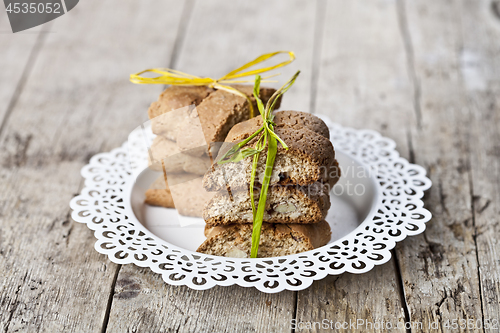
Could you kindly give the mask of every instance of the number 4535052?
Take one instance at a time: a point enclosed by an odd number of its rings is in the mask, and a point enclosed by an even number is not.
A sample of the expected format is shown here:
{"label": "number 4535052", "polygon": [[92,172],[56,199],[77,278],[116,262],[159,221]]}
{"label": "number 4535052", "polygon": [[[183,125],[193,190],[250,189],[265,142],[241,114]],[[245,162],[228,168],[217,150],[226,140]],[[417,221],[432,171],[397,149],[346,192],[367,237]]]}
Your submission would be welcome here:
{"label": "number 4535052", "polygon": [[5,10],[9,13],[33,13],[31,14],[38,13],[44,13],[51,14],[49,13],[61,14],[61,3],[10,3]]}

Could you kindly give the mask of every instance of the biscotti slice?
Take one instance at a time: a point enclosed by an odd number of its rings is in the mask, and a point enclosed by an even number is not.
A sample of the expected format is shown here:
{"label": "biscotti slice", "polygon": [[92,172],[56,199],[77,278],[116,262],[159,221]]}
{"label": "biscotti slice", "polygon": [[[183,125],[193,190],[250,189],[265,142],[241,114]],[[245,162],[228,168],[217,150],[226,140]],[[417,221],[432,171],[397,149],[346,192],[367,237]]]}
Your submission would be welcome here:
{"label": "biscotti slice", "polygon": [[162,114],[190,105],[199,105],[214,89],[203,86],[177,86],[173,85],[165,89],[160,95],[157,101],[153,102],[148,110],[148,115],[150,119],[152,119]]}
{"label": "biscotti slice", "polygon": [[145,203],[150,205],[168,208],[176,208],[180,215],[196,217],[202,217],[202,209],[207,203],[213,197],[214,193],[207,192],[202,188],[201,177],[191,174],[181,173],[179,174],[172,174],[168,176],[170,180],[174,185],[170,186],[166,183],[163,176],[161,176],[151,184],[150,188],[146,192],[146,196]]}
{"label": "biscotti slice", "polygon": [[[215,90],[207,87],[187,86],[171,86],[164,91],[156,102],[152,103],[148,111],[152,124],[152,130],[154,134],[161,135],[173,141],[178,142],[180,150],[199,156],[200,149],[196,150],[200,141],[205,145],[214,142],[223,142],[230,128],[235,124],[250,118],[250,112],[247,99],[238,95],[222,90]],[[234,85],[233,87],[250,97],[254,108],[254,114],[259,114],[253,94],[253,87],[248,85]],[[259,96],[266,103],[276,90],[271,88],[261,88]],[[200,123],[202,128],[193,125],[193,117]],[[192,105],[198,107],[194,110],[187,107]],[[280,99],[275,106],[279,107]]]}
{"label": "biscotti slice", "polygon": [[[315,224],[277,224],[263,223],[261,233],[258,253],[258,257],[274,257],[295,254],[311,250],[325,245],[330,241],[331,235],[331,230],[329,224],[324,220]],[[227,257],[246,258],[250,258],[251,245],[252,225],[248,224],[232,224],[232,225],[213,227],[207,227],[205,231],[207,238],[196,251],[202,253]]]}
{"label": "biscotti slice", "polygon": [[[279,143],[270,182],[271,186],[276,184],[285,185],[297,185],[304,186],[317,182],[321,182],[332,187],[338,180],[340,173],[336,160],[333,146],[329,139],[307,128],[280,127],[276,126],[275,133],[289,146],[287,151]],[[238,162],[231,162],[223,164],[214,164],[204,177],[203,184],[207,191],[221,191],[228,187],[233,190],[246,188],[250,182],[253,158],[245,158]],[[258,162],[256,181],[261,184],[264,177],[266,154],[261,152]],[[245,147],[254,147],[258,136],[248,143]],[[222,156],[229,147],[223,147],[218,155]],[[236,137],[237,133],[231,133],[230,137]]]}
{"label": "biscotti slice", "polygon": [[174,173],[183,172],[192,173],[198,175],[204,175],[210,167],[211,163],[209,156],[194,156],[180,152],[179,148],[175,142],[168,139],[163,136],[156,136],[150,148],[150,153],[149,157],[150,161],[149,166],[152,170],[158,171],[162,171],[162,160],[163,162],[167,173]]}
{"label": "biscotti slice", "polygon": [[[268,191],[264,216],[264,222],[275,223],[297,223],[302,224],[315,223],[319,222],[325,218],[330,207],[330,197],[326,186],[320,183],[315,183],[304,187],[296,186],[276,186],[270,187]],[[232,191],[231,195],[226,191],[219,192],[208,202],[203,211],[203,217],[207,225],[213,226],[224,225],[235,223],[253,223],[253,217],[249,190]],[[258,188],[254,188],[254,194],[255,206],[257,206],[260,192]]]}
{"label": "biscotti slice", "polygon": [[169,176],[170,190],[172,196],[175,203],[175,207],[180,215],[195,217],[202,217],[203,208],[212,197],[215,193],[211,193],[204,190],[202,186],[202,178],[198,177],[173,185],[171,181],[170,181],[172,177]]}
{"label": "biscotti slice", "polygon": [[203,86],[170,86],[161,93],[157,101],[153,102],[148,110],[148,115],[151,120],[152,118],[152,129],[153,133],[167,137],[171,140],[175,140],[177,136],[177,132],[180,126],[183,126],[183,121],[185,116],[183,112],[176,112],[170,113],[170,111],[177,110],[192,105],[198,106],[214,89]]}

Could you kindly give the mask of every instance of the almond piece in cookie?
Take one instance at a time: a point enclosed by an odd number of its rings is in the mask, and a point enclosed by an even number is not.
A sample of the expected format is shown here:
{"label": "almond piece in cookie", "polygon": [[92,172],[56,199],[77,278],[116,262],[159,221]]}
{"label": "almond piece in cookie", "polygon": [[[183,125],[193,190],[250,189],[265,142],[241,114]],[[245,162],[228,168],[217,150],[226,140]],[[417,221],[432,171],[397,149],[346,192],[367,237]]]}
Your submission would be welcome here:
{"label": "almond piece in cookie", "polygon": [[[264,217],[264,222],[275,223],[292,223],[307,224],[320,222],[325,218],[330,207],[330,198],[327,186],[320,183],[314,183],[314,184],[302,187],[296,186],[274,186],[269,188],[266,203],[266,207]],[[232,191],[231,196],[225,191],[218,192],[207,204],[203,211],[203,217],[206,223],[211,226],[226,225],[234,223],[253,223],[253,217],[249,190],[242,190],[240,191]],[[257,207],[259,195],[259,189],[255,188],[254,193],[255,204]]]}

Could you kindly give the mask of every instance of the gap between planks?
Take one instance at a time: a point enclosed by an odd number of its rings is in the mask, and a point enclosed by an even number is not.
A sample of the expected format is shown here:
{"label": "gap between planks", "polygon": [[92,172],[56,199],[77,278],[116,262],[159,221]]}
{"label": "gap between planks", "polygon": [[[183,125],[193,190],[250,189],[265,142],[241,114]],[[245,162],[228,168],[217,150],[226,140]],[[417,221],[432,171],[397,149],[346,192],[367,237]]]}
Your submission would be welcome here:
{"label": "gap between planks", "polygon": [[317,88],[319,80],[319,71],[321,59],[321,55],[323,36],[325,25],[326,9],[327,5],[326,0],[317,0],[316,3],[315,23],[313,48],[312,66],[311,85],[311,89],[310,108],[309,112],[315,115],[316,111]]}
{"label": "gap between planks", "polygon": [[[407,70],[413,90],[413,108],[416,119],[417,129],[421,129],[422,124],[421,103],[421,89],[419,80],[416,73],[413,46],[406,15],[406,11],[405,0],[396,0],[396,14],[398,21],[398,25],[403,42],[407,63]],[[405,319],[406,332],[408,333],[412,332],[411,327],[411,317],[407,300],[404,287],[404,282],[399,262],[399,258],[395,247],[391,252],[393,257],[395,269],[395,273],[398,286],[400,298]],[[409,163],[415,163],[415,153],[413,148],[413,144],[411,136],[411,126],[408,125],[407,144],[409,152]]]}
{"label": "gap between planks", "polygon": [[3,119],[0,120],[0,135],[1,135],[16,104],[22,92],[36,60],[42,47],[45,40],[47,33],[45,32],[49,32],[52,22],[50,22],[45,24],[39,32],[36,41],[31,50],[27,61],[25,65],[21,76],[12,95],[5,113]]}
{"label": "gap between planks", "polygon": [[[485,323],[485,318],[483,300],[483,292],[481,276],[480,269],[480,264],[477,241],[478,231],[476,224],[475,198],[474,191],[472,169],[470,153],[471,155],[471,145],[469,140],[466,141],[467,149],[467,161],[468,177],[470,193],[471,208],[472,218],[472,223],[474,231],[473,239],[474,241],[475,253],[477,266],[476,268],[478,279],[479,295],[481,314],[481,323]],[[485,328],[483,326],[483,332],[485,332]],[[471,115],[471,121],[473,120]]]}
{"label": "gap between planks", "polygon": [[404,282],[402,277],[401,270],[399,264],[399,259],[396,252],[395,248],[391,250],[391,252],[394,262],[394,266],[397,284],[403,311],[405,319],[405,327],[407,333],[411,333],[411,318],[404,288]]}
{"label": "gap between planks", "polygon": [[109,322],[110,315],[113,299],[115,293],[115,289],[118,276],[122,266],[122,264],[118,264],[113,278],[110,290],[110,294],[109,294],[105,313],[101,330],[101,333],[106,333],[108,324]]}
{"label": "gap between planks", "polygon": [[[399,257],[396,250],[395,246],[391,251],[392,256],[394,261],[395,269],[395,273],[399,291],[400,296],[400,300],[403,307],[402,309],[404,314],[406,331],[408,333],[412,332],[411,329],[411,317],[408,304],[404,287],[404,282],[399,262]],[[415,155],[411,135],[411,129],[409,127],[407,137],[407,143],[409,154],[409,163],[415,163]]]}

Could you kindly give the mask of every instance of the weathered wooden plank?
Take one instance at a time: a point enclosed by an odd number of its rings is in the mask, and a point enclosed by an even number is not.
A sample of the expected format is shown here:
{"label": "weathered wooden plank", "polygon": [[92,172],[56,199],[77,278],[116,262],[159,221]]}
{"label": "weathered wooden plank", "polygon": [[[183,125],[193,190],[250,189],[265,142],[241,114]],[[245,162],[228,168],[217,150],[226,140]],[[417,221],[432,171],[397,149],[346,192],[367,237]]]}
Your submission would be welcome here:
{"label": "weathered wooden plank", "polygon": [[178,25],[181,9],[175,1],[164,1],[152,7],[149,3],[139,2],[121,3],[104,1],[85,1],[69,13],[55,20],[49,34],[0,138],[0,257],[0,327],[5,331],[89,332],[101,330],[117,267],[93,249],[94,239],[92,232],[83,225],[74,223],[69,216],[68,202],[77,192],[82,181],[79,170],[94,153],[116,147],[126,140],[128,132],[146,118],[145,109],[161,90],[161,86],[152,87],[136,86],[128,83],[128,75],[153,63],[168,61]]}
{"label": "weathered wooden plank", "polygon": [[500,243],[498,235],[500,235],[499,211],[500,203],[500,152],[499,147],[500,137],[499,133],[500,125],[500,20],[498,2],[496,7],[488,1],[462,1],[460,9],[462,44],[460,55],[460,70],[470,115],[469,135],[468,135],[471,172],[476,248],[479,266],[478,271],[480,279],[483,316],[482,321],[484,327],[489,324],[492,329],[495,324],[500,326]]}
{"label": "weathered wooden plank", "polygon": [[[327,5],[320,66],[317,100],[317,113],[327,114],[335,121],[350,127],[375,129],[396,140],[399,150],[407,157],[406,130],[409,123],[414,122],[414,116],[412,108],[412,93],[407,73],[404,45],[398,30],[395,1],[329,1]],[[297,324],[301,323],[304,332],[318,332],[319,325],[308,330],[308,323],[327,321],[325,325],[347,332],[376,332],[385,331],[380,322],[389,322],[395,331],[398,324],[404,328],[405,320],[394,260],[361,275],[345,274],[315,282],[311,288],[298,293]],[[363,320],[365,325],[356,325]]]}
{"label": "weathered wooden plank", "polygon": [[287,291],[276,294],[267,294],[259,292],[252,288],[245,288],[237,286],[225,287],[218,287],[204,291],[194,291],[186,287],[172,286],[166,285],[160,275],[152,273],[148,268],[140,268],[133,265],[126,265],[121,268],[117,281],[107,332],[124,332],[128,331],[143,332],[281,332],[290,330],[289,321],[293,314],[293,292]]}
{"label": "weathered wooden plank", "polygon": [[[182,42],[176,68],[183,71],[197,75],[214,77],[221,76],[251,60],[260,54],[277,50],[294,50],[297,54],[297,61],[280,71],[284,74],[278,78],[282,83],[298,69],[304,70],[300,78],[284,99],[284,108],[308,110],[310,99],[310,79],[312,64],[312,47],[316,9],[314,3],[300,0],[284,5],[279,1],[253,2],[228,2],[222,1],[196,2],[186,33],[186,39]],[[294,293],[286,292],[270,295],[265,295],[253,288],[232,287],[228,288],[216,288],[202,292],[167,285],[159,278],[134,267],[124,266],[119,274],[117,284],[132,277],[137,284],[141,286],[141,292],[132,299],[120,297],[120,289],[118,288],[113,300],[108,327],[109,332],[120,332],[140,327],[140,331],[153,331],[161,327],[165,331],[194,332],[198,331],[215,332],[234,332],[257,331],[268,332],[289,331],[294,312]],[[157,308],[162,310],[156,316],[150,315],[140,316],[136,308],[145,309]],[[129,322],[123,322],[122,317],[135,318]]]}
{"label": "weathered wooden plank", "polygon": [[[461,36],[460,7],[458,2],[445,3],[432,1],[401,1],[398,7],[403,31],[407,30],[406,38],[408,56],[415,75],[414,90],[420,91],[419,100],[421,119],[420,127],[412,126],[410,139],[416,164],[424,165],[434,185],[427,194],[425,205],[433,214],[433,219],[429,222],[424,235],[410,238],[398,245],[397,250],[411,321],[422,322],[424,328],[434,327],[436,332],[482,331],[461,326],[461,320],[475,320],[482,317],[473,222],[467,137],[468,131],[467,100],[465,96],[460,71],[460,51],[463,44]],[[455,319],[459,326],[455,328],[446,324],[452,325]]]}

